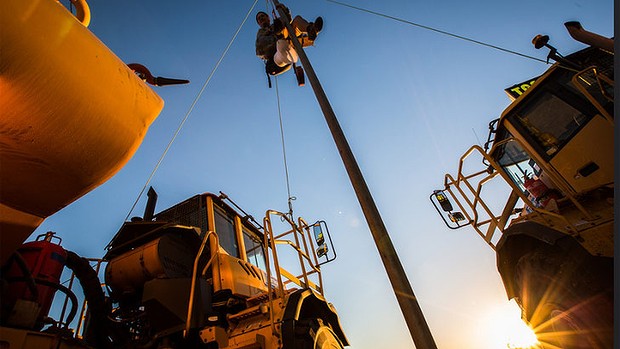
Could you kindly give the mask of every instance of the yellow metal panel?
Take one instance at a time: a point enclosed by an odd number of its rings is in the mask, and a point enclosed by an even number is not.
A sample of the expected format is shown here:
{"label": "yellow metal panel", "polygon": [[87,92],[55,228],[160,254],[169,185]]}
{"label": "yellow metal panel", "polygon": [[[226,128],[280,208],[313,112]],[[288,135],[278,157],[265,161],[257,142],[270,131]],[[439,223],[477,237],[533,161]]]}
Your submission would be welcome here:
{"label": "yellow metal panel", "polygon": [[[554,157],[550,162],[553,167],[560,173],[577,193],[584,192],[614,182],[614,160],[613,156],[614,148],[614,130],[604,118],[597,115],[563,148]],[[592,162],[593,162],[600,168],[586,177],[579,175],[578,170]]]}
{"label": "yellow metal panel", "polygon": [[165,273],[162,258],[159,254],[159,247],[160,241],[164,238],[159,238],[126,253],[110,261],[106,267],[105,278],[108,285],[118,292],[132,292],[143,287],[145,282],[157,277],[164,277]]}
{"label": "yellow metal panel", "polygon": [[[148,129],[163,107],[163,101],[96,37],[59,3],[48,0],[2,0],[0,4],[0,121],[1,204],[43,219],[54,213],[104,182],[117,172],[136,151]],[[28,235],[13,227],[15,223],[9,215],[0,217],[0,231],[4,234]]]}
{"label": "yellow metal panel", "polygon": [[261,280],[249,270],[252,267],[247,263],[237,258],[230,256],[224,252],[220,252],[219,259],[219,267],[220,273],[221,289],[230,289],[233,294],[241,295],[250,297],[267,291],[265,281]]}

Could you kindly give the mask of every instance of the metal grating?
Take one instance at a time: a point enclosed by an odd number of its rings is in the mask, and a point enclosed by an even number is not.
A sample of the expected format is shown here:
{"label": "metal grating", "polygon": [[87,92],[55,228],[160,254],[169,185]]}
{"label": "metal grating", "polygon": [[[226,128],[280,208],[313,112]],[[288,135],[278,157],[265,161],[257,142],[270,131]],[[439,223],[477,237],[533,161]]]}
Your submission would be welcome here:
{"label": "metal grating", "polygon": [[187,226],[199,227],[202,232],[208,231],[207,217],[204,200],[202,196],[198,195],[174,206],[155,215],[155,220],[174,223]]}

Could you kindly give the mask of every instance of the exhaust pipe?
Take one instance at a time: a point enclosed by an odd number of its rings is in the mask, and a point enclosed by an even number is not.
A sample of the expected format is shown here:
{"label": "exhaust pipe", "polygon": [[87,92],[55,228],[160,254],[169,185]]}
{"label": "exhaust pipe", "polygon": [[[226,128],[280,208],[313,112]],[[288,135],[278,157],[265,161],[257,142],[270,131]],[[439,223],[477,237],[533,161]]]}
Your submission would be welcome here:
{"label": "exhaust pipe", "polygon": [[604,37],[602,36],[585,30],[578,21],[572,21],[564,23],[564,24],[572,38],[587,45],[599,48],[614,53],[614,44],[613,39]]}
{"label": "exhaust pipe", "polygon": [[151,185],[147,193],[148,200],[147,201],[143,218],[144,221],[152,221],[153,219],[156,204],[158,196],[156,192]]}

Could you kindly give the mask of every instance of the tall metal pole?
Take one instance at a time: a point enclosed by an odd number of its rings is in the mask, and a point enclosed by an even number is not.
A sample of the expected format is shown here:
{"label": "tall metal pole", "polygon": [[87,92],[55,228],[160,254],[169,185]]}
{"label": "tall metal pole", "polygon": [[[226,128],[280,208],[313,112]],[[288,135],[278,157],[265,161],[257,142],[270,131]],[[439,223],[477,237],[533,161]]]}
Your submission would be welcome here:
{"label": "tall metal pole", "polygon": [[[433,349],[437,348],[429,328],[409,282],[378,210],[348,143],[325,93],[299,41],[295,36],[295,32],[288,21],[283,21],[304,68],[325,118],[341,157],[365,217],[385,268],[413,340],[417,349]],[[278,7],[279,1],[273,0],[281,18],[288,18],[283,8]]]}

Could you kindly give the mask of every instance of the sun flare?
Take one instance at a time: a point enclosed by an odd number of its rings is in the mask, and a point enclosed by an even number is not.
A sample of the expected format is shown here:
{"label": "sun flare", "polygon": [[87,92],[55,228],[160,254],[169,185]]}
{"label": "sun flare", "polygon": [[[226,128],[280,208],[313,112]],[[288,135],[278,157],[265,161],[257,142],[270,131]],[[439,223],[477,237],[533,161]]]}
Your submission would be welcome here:
{"label": "sun flare", "polygon": [[534,332],[520,317],[520,310],[516,302],[510,301],[490,312],[486,321],[487,331],[491,345],[495,348],[522,349],[531,349],[540,348],[540,344]]}

